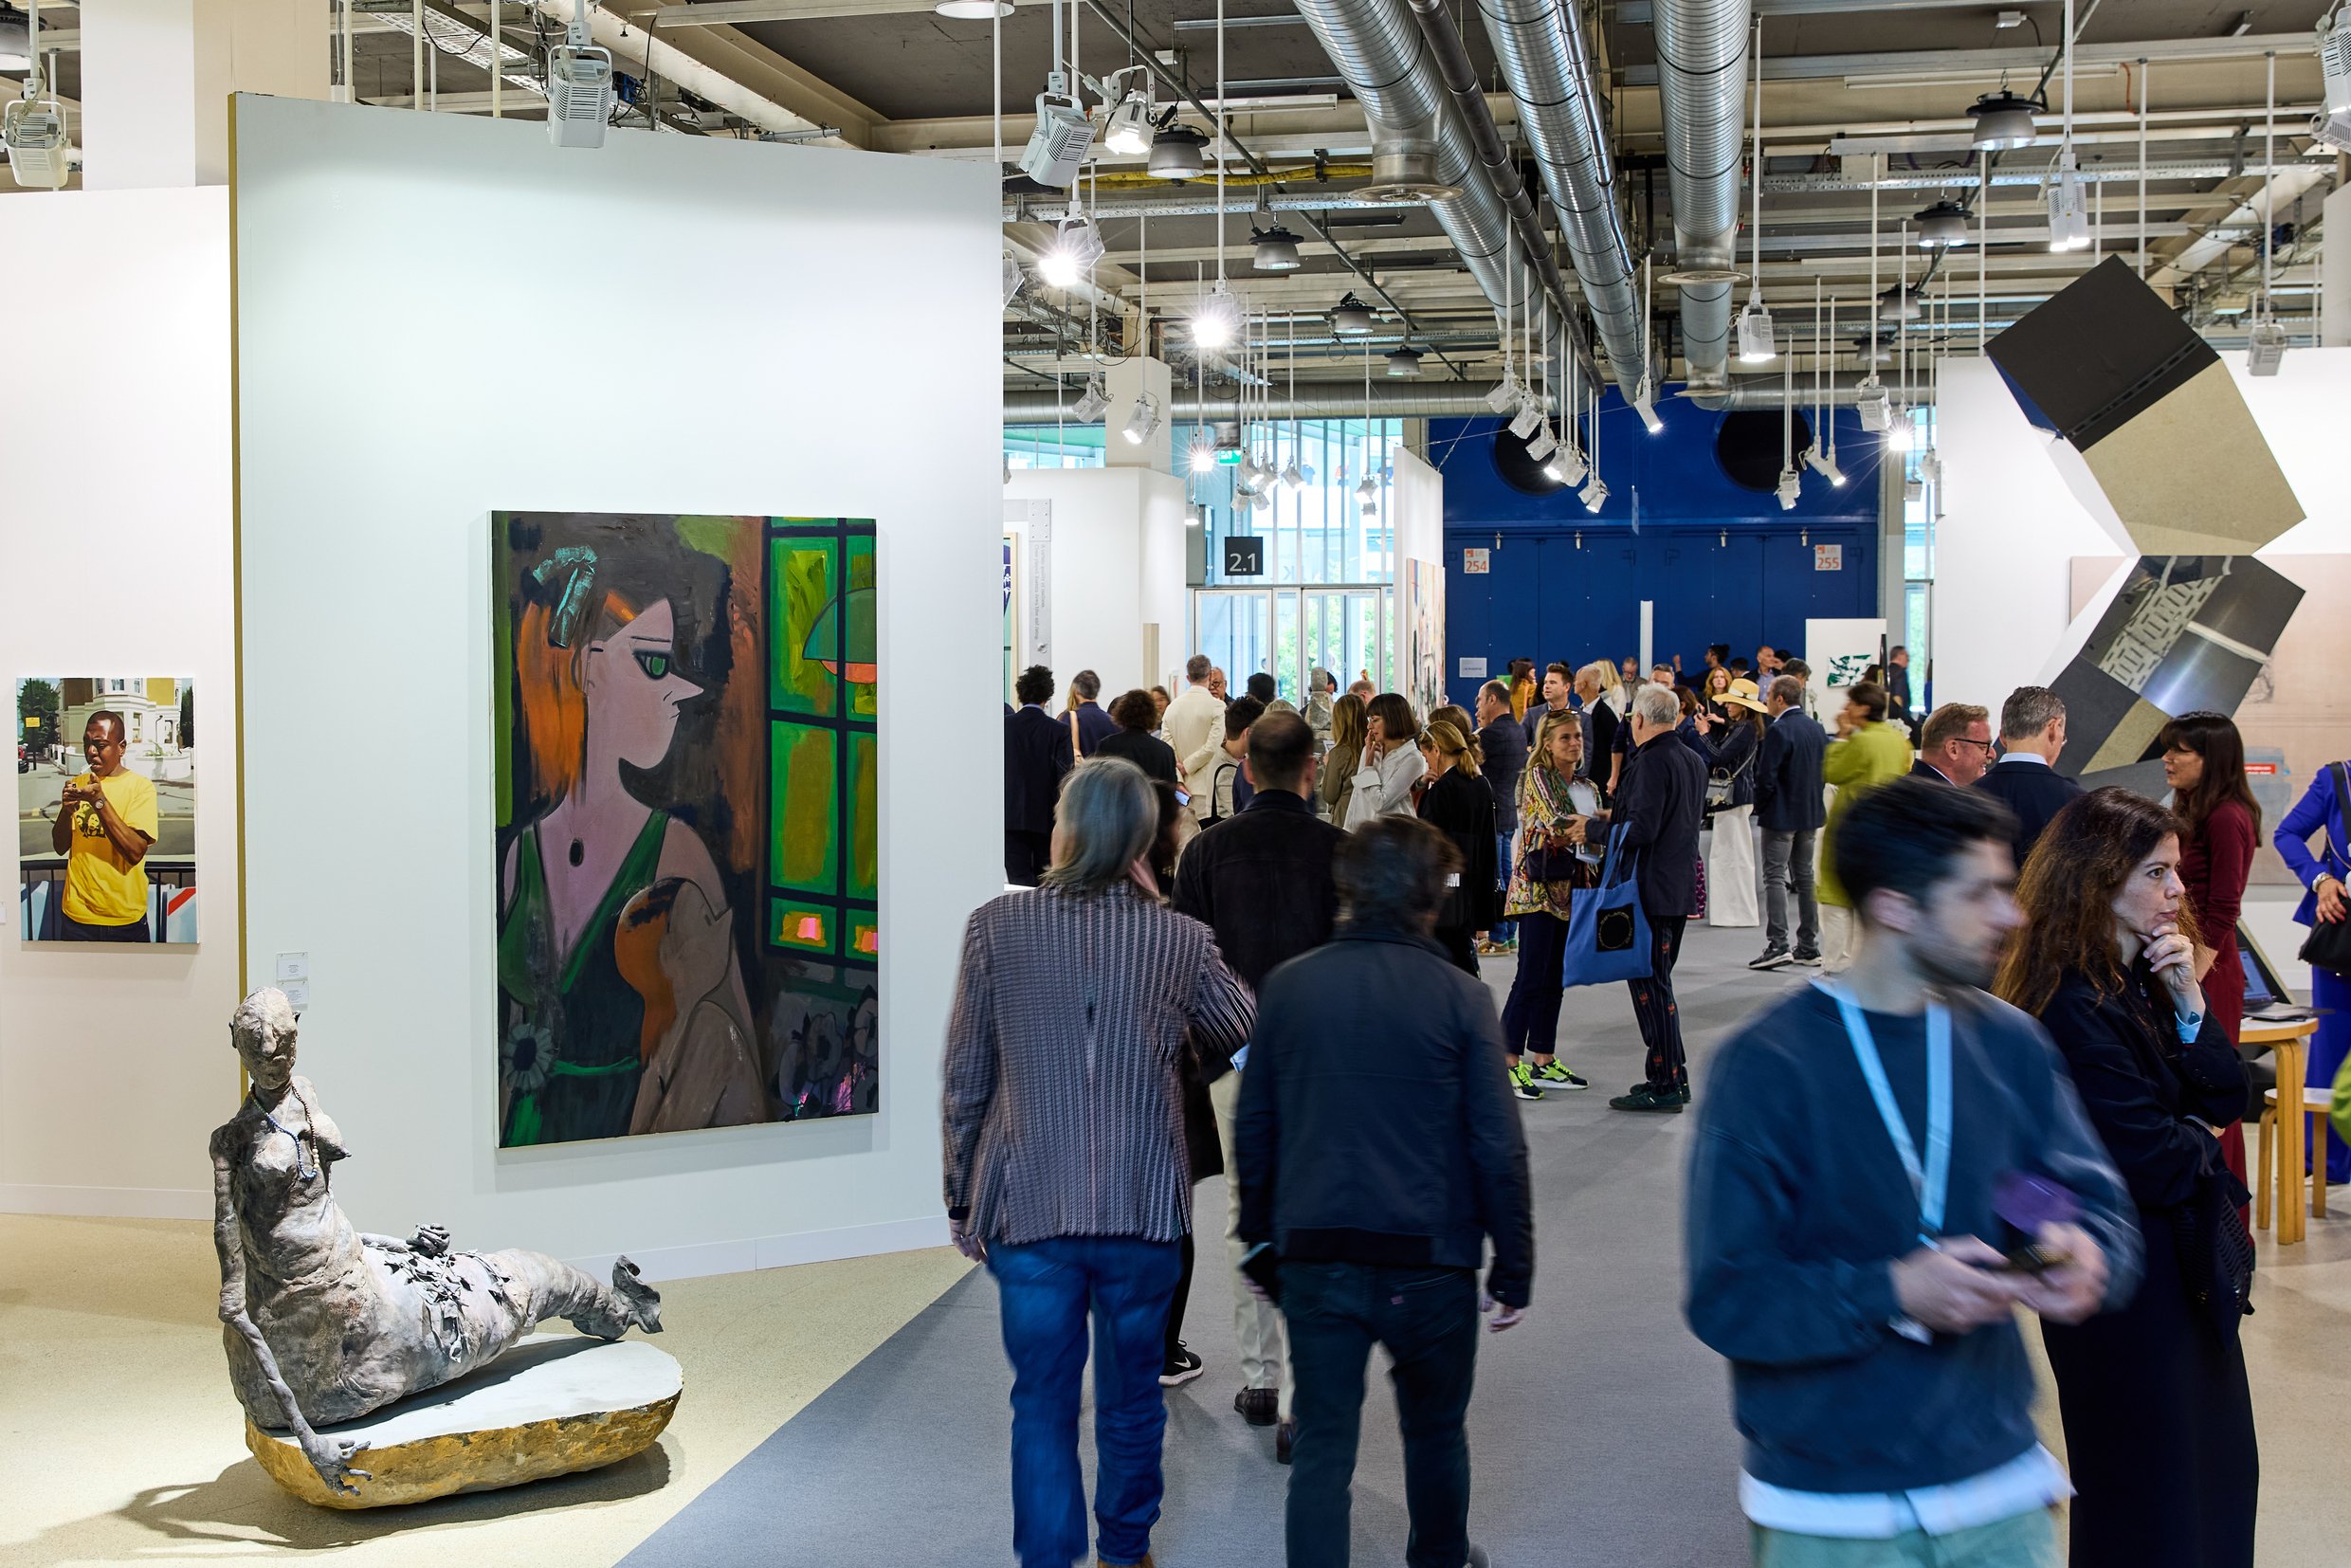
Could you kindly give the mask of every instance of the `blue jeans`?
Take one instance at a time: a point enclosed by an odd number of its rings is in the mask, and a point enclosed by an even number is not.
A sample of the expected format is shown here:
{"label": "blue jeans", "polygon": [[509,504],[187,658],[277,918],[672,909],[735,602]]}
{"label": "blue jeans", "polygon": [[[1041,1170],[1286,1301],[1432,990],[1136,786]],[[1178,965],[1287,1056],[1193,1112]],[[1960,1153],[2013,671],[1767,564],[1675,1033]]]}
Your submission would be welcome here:
{"label": "blue jeans", "polygon": [[1346,1568],[1350,1558],[1351,1482],[1357,1459],[1367,1363],[1375,1342],[1388,1348],[1403,1444],[1409,1530],[1405,1558],[1408,1568],[1460,1568],[1467,1562],[1470,1465],[1465,1428],[1479,1335],[1478,1286],[1473,1270],[1287,1261],[1282,1267],[1282,1310],[1291,1338],[1296,1430],[1285,1530],[1288,1568]]}
{"label": "blue jeans", "polygon": [[986,1261],[999,1286],[1003,1342],[1013,1370],[1011,1458],[1015,1552],[1023,1568],[1065,1568],[1085,1554],[1087,1536],[1077,1431],[1089,1311],[1094,1331],[1097,1477],[1096,1501],[1100,1558],[1109,1564],[1139,1564],[1146,1554],[1163,1492],[1161,1447],[1166,1418],[1160,1383],[1168,1313],[1181,1267],[1180,1244],[1126,1238],[1066,1237],[1019,1246],[992,1244]]}
{"label": "blue jeans", "polygon": [[[1511,871],[1511,833],[1497,831],[1497,856],[1498,881],[1503,891],[1506,893]],[[1507,942],[1516,939],[1518,922],[1507,918],[1493,921],[1488,932],[1490,939],[1499,942]]]}

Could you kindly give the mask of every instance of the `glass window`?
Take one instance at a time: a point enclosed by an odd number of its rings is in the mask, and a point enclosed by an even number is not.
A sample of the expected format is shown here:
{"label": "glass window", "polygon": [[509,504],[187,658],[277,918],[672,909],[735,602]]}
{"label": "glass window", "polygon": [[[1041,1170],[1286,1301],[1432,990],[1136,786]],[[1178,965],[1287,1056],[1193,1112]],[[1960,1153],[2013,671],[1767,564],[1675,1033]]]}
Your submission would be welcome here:
{"label": "glass window", "polygon": [[1006,426],[1003,447],[1006,464],[1011,469],[1098,467],[1104,466],[1104,429],[1101,425]]}
{"label": "glass window", "polygon": [[[1191,472],[1187,460],[1194,429],[1213,441],[1212,428],[1179,424],[1173,432],[1175,458],[1188,480],[1190,499],[1204,510],[1210,533],[1210,584],[1390,582],[1393,574],[1392,453],[1402,442],[1402,420],[1279,421],[1255,427],[1254,459],[1281,475],[1295,470],[1299,483],[1269,480],[1262,505],[1236,496],[1237,465],[1217,465],[1206,473]],[[1221,574],[1223,538],[1237,536],[1264,540],[1265,577],[1227,578]],[[1373,509],[1367,516],[1357,488],[1368,473],[1374,482]]]}

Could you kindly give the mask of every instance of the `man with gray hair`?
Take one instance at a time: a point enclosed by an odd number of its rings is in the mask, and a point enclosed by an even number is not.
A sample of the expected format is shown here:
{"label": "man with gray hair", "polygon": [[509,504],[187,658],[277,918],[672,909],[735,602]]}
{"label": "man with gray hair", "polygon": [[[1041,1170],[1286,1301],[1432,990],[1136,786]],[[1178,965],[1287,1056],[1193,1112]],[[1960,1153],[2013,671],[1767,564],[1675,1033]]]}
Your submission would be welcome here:
{"label": "man with gray hair", "polygon": [[1192,1178],[1183,1136],[1182,1058],[1190,1051],[1208,1081],[1222,1075],[1254,1023],[1253,997],[1226,963],[1208,926],[1162,905],[1148,860],[1160,819],[1158,791],[1135,764],[1113,757],[1080,763],[1063,786],[1042,887],[992,899],[968,920],[942,1064],[943,1195],[954,1242],[966,1256],[984,1262],[999,1285],[1003,1342],[1013,1368],[1011,1457],[1014,1552],[1024,1568],[1064,1568],[1085,1551],[1087,1531],[1076,1436],[1092,1315],[1100,1562],[1145,1564],[1163,1492],[1163,1339],[1192,1218]]}
{"label": "man with gray hair", "polygon": [[1072,680],[1072,694],[1078,701],[1065,723],[1073,731],[1077,757],[1081,759],[1094,757],[1102,741],[1118,733],[1120,727],[1098,703],[1102,684],[1099,675],[1093,669],[1082,669]]}
{"label": "man with gray hair", "polygon": [[1214,760],[1211,754],[1221,739],[1226,705],[1212,691],[1213,663],[1204,654],[1194,654],[1185,665],[1185,688],[1169,705],[1161,720],[1161,733],[1177,759],[1178,769],[1191,798],[1187,809],[1195,824],[1208,813],[1209,804],[1194,776],[1196,769],[1205,782],[1206,770]]}
{"label": "man with gray hair", "polygon": [[[1815,885],[1815,844],[1826,820],[1823,771],[1826,738],[1823,728],[1804,712],[1805,682],[1795,675],[1780,675],[1766,689],[1766,731],[1758,756],[1756,817],[1761,830],[1767,946],[1747,967],[1760,971],[1820,961],[1820,916]],[[1790,892],[1797,904],[1794,948],[1790,947]]]}
{"label": "man with gray hair", "polygon": [[2044,686],[2022,686],[2013,692],[2002,706],[2000,723],[2001,760],[1974,784],[2003,800],[2017,822],[2011,845],[2019,870],[2047,824],[2082,791],[2073,779],[2057,775],[2054,765],[2067,741],[2065,704],[2055,692]]}
{"label": "man with gray hair", "polygon": [[1639,901],[1651,931],[1651,974],[1628,983],[1646,1050],[1646,1081],[1609,1102],[1613,1109],[1678,1114],[1690,1100],[1686,1055],[1671,976],[1689,917],[1696,912],[1696,875],[1707,785],[1707,768],[1676,732],[1681,705],[1674,690],[1652,684],[1641,687],[1632,699],[1630,724],[1632,747],[1609,811],[1593,813],[1584,826],[1588,843],[1625,830],[1612,848],[1638,853],[1637,883]]}

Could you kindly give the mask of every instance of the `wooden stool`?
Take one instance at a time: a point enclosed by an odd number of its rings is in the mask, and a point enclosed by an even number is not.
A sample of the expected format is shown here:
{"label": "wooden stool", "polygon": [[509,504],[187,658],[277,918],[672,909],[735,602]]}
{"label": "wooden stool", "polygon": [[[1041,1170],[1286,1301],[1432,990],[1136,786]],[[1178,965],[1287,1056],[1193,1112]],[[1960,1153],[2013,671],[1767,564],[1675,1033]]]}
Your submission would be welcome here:
{"label": "wooden stool", "polygon": [[[2274,1161],[2269,1153],[2271,1122],[2277,1120],[2277,1090],[2270,1090],[2260,1122],[2259,1171],[2257,1176],[2257,1225],[2267,1229],[2272,1180],[2276,1183],[2279,1200],[2275,1239],[2282,1247],[2305,1240],[2305,1221],[2302,1195],[2307,1116],[2286,1117],[2278,1125]],[[2314,1108],[2308,1095],[2320,1092],[2305,1089],[2305,1043],[2317,1030],[2315,1018],[2270,1024],[2248,1018],[2241,1027],[2240,1045],[2272,1045],[2279,1086],[2305,1096],[2305,1109]],[[2311,1145],[2324,1151],[2324,1110],[2319,1108],[2319,1137]],[[2318,1186],[2318,1212],[2324,1216],[2324,1183],[2322,1170]]]}
{"label": "wooden stool", "polygon": [[[2292,1238],[2285,1235],[2285,1212],[2300,1212],[2304,1175],[2299,1158],[2288,1169],[2286,1162],[2287,1139],[2279,1138],[2274,1160],[2271,1152],[2271,1130],[2278,1118],[2278,1090],[2265,1090],[2265,1107],[2260,1117],[2256,1214],[2256,1228],[2269,1229],[2273,1181],[2280,1195],[2280,1243],[2302,1240],[2299,1225]],[[2332,1098],[2330,1089],[2304,1088],[2304,1110],[2308,1131],[2306,1145],[2317,1164],[2310,1174],[2312,1184],[2310,1213],[2324,1218],[2327,1186],[2324,1169],[2327,1125]]]}

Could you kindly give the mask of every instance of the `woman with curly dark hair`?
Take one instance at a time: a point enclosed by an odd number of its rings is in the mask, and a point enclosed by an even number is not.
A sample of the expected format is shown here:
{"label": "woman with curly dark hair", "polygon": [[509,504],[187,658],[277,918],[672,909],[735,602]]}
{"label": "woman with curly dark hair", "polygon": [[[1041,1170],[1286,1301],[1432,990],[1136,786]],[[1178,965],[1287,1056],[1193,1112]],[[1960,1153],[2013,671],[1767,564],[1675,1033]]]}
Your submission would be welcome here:
{"label": "woman with curly dark hair", "polygon": [[2180,874],[2182,824],[2168,811],[2111,786],[2075,799],[2054,817],[2027,860],[2018,899],[2029,920],[2011,947],[1995,987],[1999,996],[2041,1018],[2066,1060],[2086,1109],[2137,1203],[2145,1253],[2143,1279],[2132,1303],[2070,1327],[2044,1322],[2077,1496],[2070,1515],[2073,1568],[2249,1568],[2252,1562],[2259,1457],[2239,1331],[2252,1253],[2237,1212],[2247,1194],[2223,1161],[2218,1129],[2241,1114],[2247,1091],[2243,1067],[2196,976],[2196,929]]}

